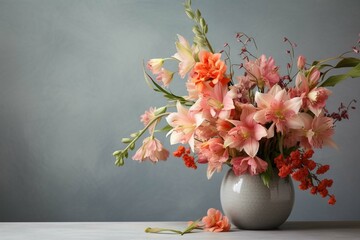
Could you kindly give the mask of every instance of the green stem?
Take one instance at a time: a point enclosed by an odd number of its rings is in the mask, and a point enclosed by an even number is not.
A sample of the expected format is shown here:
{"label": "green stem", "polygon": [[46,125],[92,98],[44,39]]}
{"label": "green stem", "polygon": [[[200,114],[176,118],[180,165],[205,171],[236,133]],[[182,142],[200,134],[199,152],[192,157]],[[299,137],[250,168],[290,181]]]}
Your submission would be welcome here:
{"label": "green stem", "polygon": [[206,43],[208,47],[210,52],[213,53],[214,53],[214,51],[210,43],[204,33]]}
{"label": "green stem", "polygon": [[183,235],[183,232],[182,232],[178,230],[171,229],[159,228],[151,228],[149,227],[145,229],[145,232],[148,233],[153,233],[168,232],[173,232],[178,234]]}
{"label": "green stem", "polygon": [[323,63],[333,60],[340,59],[342,59],[345,54],[351,53],[351,51],[347,51],[349,52],[346,52],[336,57],[333,57],[322,60],[318,62],[315,66],[316,66]]}

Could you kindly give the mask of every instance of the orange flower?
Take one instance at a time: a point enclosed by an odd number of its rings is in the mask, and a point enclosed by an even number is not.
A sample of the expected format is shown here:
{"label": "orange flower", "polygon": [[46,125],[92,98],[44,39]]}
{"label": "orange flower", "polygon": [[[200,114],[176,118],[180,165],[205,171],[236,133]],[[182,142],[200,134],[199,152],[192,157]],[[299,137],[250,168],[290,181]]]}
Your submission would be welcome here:
{"label": "orange flower", "polygon": [[205,231],[218,232],[222,232],[229,231],[231,226],[227,217],[222,215],[222,214],[220,211],[213,208],[209,208],[207,212],[207,216],[206,216],[202,218],[202,222],[204,223],[204,229]]}
{"label": "orange flower", "polygon": [[231,80],[225,77],[226,69],[227,69],[224,61],[221,60],[221,53],[212,54],[211,52],[204,51],[200,51],[199,56],[200,62],[196,63],[190,75],[190,78],[200,92],[204,92],[208,87],[213,87],[219,83],[223,85],[227,84]]}

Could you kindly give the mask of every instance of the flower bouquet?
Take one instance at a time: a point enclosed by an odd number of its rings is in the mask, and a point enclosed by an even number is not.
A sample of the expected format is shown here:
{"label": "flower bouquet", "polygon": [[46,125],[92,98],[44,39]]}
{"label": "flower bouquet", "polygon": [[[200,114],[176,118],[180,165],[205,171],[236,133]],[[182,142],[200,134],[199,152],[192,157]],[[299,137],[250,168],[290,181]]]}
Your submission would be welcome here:
{"label": "flower bouquet", "polygon": [[[283,178],[289,176],[299,182],[299,188],[327,198],[329,204],[336,204],[335,196],[327,191],[334,181],[330,179],[321,179],[320,175],[329,170],[329,165],[323,165],[313,160],[314,150],[327,146],[336,146],[331,138],[334,134],[335,123],[348,118],[348,110],[354,107],[355,99],[346,105],[341,104],[337,111],[332,113],[325,107],[331,92],[329,88],[348,78],[360,77],[360,59],[348,56],[352,52],[358,53],[359,43],[347,52],[336,57],[309,62],[303,55],[295,56],[295,44],[287,38],[283,40],[290,47],[287,51],[290,60],[282,74],[273,57],[252,54],[252,49],[258,49],[255,40],[244,33],[237,33],[237,59],[231,59],[230,47],[227,43],[219,52],[212,47],[207,36],[208,26],[199,10],[193,11],[190,1],[185,1],[185,12],[194,23],[193,29],[194,35],[193,45],[179,34],[175,54],[167,58],[156,58],[149,60],[144,68],[144,76],[149,86],[158,93],[162,94],[168,101],[165,106],[149,109],[139,118],[145,126],[140,130],[121,140],[126,145],[124,149],[115,151],[116,165],[122,166],[130,151],[135,149],[137,141],[147,133],[141,145],[133,156],[132,160],[156,162],[166,160],[170,153],[154,135],[163,132],[170,137],[170,144],[180,144],[172,156],[182,158],[187,167],[196,169],[199,164],[206,164],[208,178],[228,165],[236,175],[248,174],[260,176],[264,184],[268,187],[274,173]],[[184,96],[179,96],[169,89],[172,81],[183,81],[188,93]],[[178,71],[169,70],[165,64],[170,61],[178,62]],[[342,74],[333,75],[332,70],[344,69]],[[159,122],[166,120],[166,126],[159,128]]]}

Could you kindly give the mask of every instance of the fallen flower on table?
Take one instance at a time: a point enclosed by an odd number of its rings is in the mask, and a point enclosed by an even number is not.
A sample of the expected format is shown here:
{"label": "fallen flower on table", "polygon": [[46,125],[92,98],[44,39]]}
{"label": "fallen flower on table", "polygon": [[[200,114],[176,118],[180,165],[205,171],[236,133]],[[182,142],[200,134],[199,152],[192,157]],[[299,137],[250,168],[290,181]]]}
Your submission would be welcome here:
{"label": "fallen flower on table", "polygon": [[231,225],[227,217],[222,215],[222,213],[218,210],[213,208],[209,208],[207,212],[207,215],[202,218],[202,220],[192,221],[188,222],[188,227],[183,231],[173,229],[163,228],[153,228],[149,227],[145,229],[146,234],[147,233],[154,233],[169,232],[176,233],[182,235],[192,232],[195,229],[203,229],[204,231],[217,232],[225,232],[230,230]]}

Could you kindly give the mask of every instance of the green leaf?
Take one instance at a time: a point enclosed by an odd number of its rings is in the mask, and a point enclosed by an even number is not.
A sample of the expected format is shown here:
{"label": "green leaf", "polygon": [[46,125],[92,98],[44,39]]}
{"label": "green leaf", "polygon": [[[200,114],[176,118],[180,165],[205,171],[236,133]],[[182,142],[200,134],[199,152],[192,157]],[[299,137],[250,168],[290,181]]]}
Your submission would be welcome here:
{"label": "green leaf", "polygon": [[201,35],[202,34],[198,26],[196,24],[192,29],[193,33],[196,35]]}
{"label": "green leaf", "polygon": [[339,61],[335,67],[336,68],[353,67],[354,67],[360,63],[360,59],[356,58],[345,58],[340,61]]}
{"label": "green leaf", "polygon": [[185,12],[190,19],[194,19],[194,13],[190,10],[192,9],[186,9]]}
{"label": "green leaf", "polygon": [[319,70],[320,70],[326,67],[334,68],[335,67],[329,64],[323,64],[317,67],[318,69]]}
{"label": "green leaf", "polygon": [[203,30],[205,34],[208,33],[208,25],[206,24],[203,28]]}
{"label": "green leaf", "polygon": [[267,186],[269,188],[271,178],[269,173],[267,172],[269,171],[266,171],[260,174],[260,175],[263,182],[265,186]]}
{"label": "green leaf", "polygon": [[206,24],[205,19],[201,17],[200,20],[200,25],[203,30],[204,28],[204,27]]}
{"label": "green leaf", "polygon": [[330,77],[323,82],[320,86],[323,87],[330,86],[334,86],[340,82],[348,78],[355,78],[360,77],[360,63],[355,66],[356,67],[351,68],[349,72],[345,74],[335,75]]}
{"label": "green leaf", "polygon": [[319,86],[323,87],[334,86],[338,83],[348,78],[349,77],[345,74],[341,74],[343,75],[335,75],[328,78]]}
{"label": "green leaf", "polygon": [[349,71],[347,75],[353,78],[355,78],[360,77],[360,63],[358,64],[353,68]]}
{"label": "green leaf", "polygon": [[156,130],[156,132],[167,132],[173,129],[174,128],[169,125],[166,125],[166,126],[160,129]]}
{"label": "green leaf", "polygon": [[129,138],[122,138],[121,142],[122,140],[122,143],[129,143],[133,140]]}
{"label": "green leaf", "polygon": [[155,116],[159,115],[166,112],[167,111],[167,107],[166,106],[162,106],[164,107],[157,108],[155,112],[154,111]]}
{"label": "green leaf", "polygon": [[195,19],[199,22],[201,17],[201,13],[199,9],[197,9],[195,13]]}

